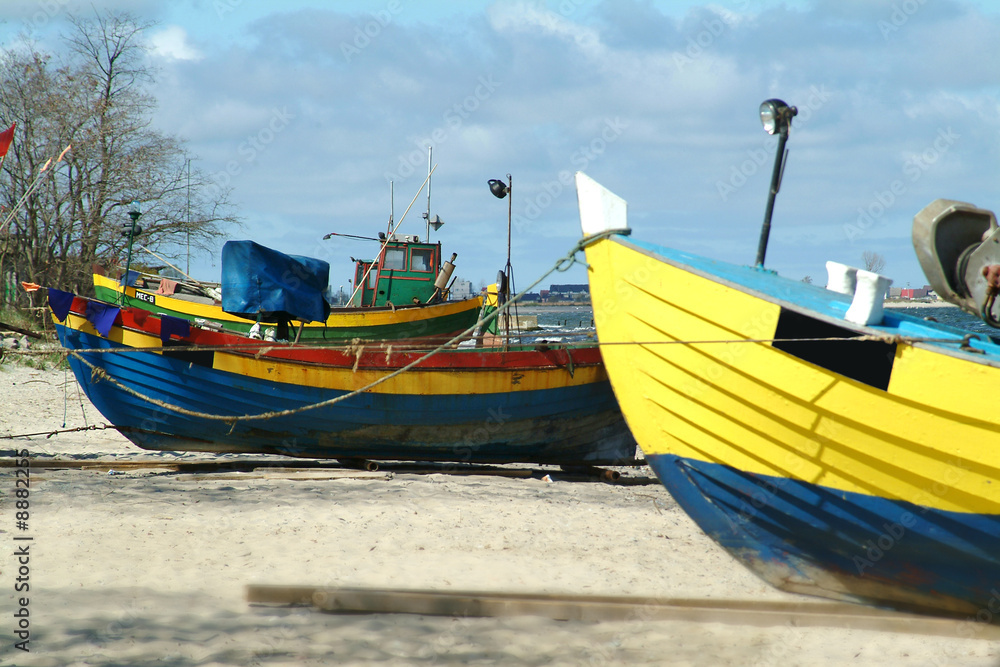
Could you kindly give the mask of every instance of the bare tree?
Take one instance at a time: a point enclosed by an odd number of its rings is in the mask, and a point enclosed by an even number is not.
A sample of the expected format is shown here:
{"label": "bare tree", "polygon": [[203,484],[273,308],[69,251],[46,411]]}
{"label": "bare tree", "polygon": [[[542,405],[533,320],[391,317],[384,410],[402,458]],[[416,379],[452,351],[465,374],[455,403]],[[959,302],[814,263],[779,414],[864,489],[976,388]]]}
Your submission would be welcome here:
{"label": "bare tree", "polygon": [[[8,228],[0,230],[0,278],[16,274],[18,279],[85,293],[92,292],[91,270],[94,263],[114,264],[123,256],[127,240],[121,233],[130,201],[143,201],[141,244],[174,258],[189,239],[195,248],[206,248],[211,240],[223,234],[225,225],[239,223],[228,201],[228,191],[217,188],[201,170],[190,170],[190,210],[187,205],[188,189],[187,155],[181,142],[149,127],[155,101],[147,90],[155,75],[144,62],[143,32],[151,26],[126,13],[110,12],[89,18],[73,17],[64,61],[58,63],[55,56],[38,52],[29,42],[0,53],[0,126],[18,121],[14,143],[0,176],[0,221],[17,208]],[[71,143],[72,148],[43,172],[41,167]]]}
{"label": "bare tree", "polygon": [[862,258],[863,268],[868,271],[875,273],[880,273],[885,268],[886,262],[884,257],[878,253],[871,251],[864,251],[862,254]]}

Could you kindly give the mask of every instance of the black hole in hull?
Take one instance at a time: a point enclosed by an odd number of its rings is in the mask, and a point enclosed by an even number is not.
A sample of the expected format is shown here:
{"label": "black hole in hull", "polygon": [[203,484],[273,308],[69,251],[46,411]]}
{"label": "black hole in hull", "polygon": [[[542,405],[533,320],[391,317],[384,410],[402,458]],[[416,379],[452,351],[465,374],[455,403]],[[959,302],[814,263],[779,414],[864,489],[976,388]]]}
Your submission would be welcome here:
{"label": "black hole in hull", "polygon": [[[836,340],[832,341],[775,341],[773,346],[806,361],[858,381],[883,390],[888,388],[897,345],[873,341],[856,341]],[[858,332],[787,310],[782,309],[774,337],[778,339],[822,338],[855,338],[861,336]]]}

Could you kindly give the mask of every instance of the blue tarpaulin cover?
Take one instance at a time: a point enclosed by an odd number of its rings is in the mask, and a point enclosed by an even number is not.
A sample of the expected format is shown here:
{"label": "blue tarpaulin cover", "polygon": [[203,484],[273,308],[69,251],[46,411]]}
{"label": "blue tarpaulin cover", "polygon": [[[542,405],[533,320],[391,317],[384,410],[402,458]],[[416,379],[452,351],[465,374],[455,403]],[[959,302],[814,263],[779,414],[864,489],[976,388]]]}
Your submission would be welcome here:
{"label": "blue tarpaulin cover", "polygon": [[250,319],[259,319],[264,322],[275,322],[280,319],[312,321],[325,321],[329,314],[329,306],[323,296],[329,281],[329,263],[309,257],[287,255],[251,241],[228,241],[222,249],[222,306],[224,311]]}

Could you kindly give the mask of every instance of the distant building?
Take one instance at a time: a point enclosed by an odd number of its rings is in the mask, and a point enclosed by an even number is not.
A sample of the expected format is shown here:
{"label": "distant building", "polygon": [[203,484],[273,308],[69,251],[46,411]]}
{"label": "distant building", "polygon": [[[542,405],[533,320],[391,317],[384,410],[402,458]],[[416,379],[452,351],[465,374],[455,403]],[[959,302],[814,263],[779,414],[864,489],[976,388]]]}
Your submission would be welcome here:
{"label": "distant building", "polygon": [[550,286],[550,292],[567,293],[576,293],[583,292],[589,294],[589,284],[562,284],[560,285],[554,284]]}
{"label": "distant building", "polygon": [[542,291],[543,296],[542,299],[546,301],[588,301],[590,296],[588,284],[563,284],[561,285],[553,284],[548,291]]}
{"label": "distant building", "polygon": [[900,299],[916,299],[929,298],[933,293],[933,289],[928,285],[921,288],[900,288]]}
{"label": "distant building", "polygon": [[522,293],[520,296],[520,302],[540,302],[541,298],[540,294],[536,293]]}
{"label": "distant building", "polygon": [[473,282],[456,278],[451,288],[450,295],[450,300],[463,300],[471,298],[477,294],[474,292],[472,283]]}

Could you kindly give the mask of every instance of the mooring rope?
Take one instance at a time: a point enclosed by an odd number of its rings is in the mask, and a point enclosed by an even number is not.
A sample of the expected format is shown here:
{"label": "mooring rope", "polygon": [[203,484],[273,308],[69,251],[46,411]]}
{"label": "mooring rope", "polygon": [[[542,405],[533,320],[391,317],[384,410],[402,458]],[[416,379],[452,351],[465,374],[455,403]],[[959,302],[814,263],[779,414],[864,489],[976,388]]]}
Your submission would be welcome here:
{"label": "mooring rope", "polygon": [[[616,346],[702,345],[713,344],[823,342],[879,342],[887,344],[904,344],[929,343],[968,345],[966,338],[936,338],[884,333],[853,336],[758,338],[745,338],[612,341],[594,340],[592,334],[568,334],[558,333],[559,338],[571,336],[588,336],[589,340],[571,341],[548,339],[544,334],[535,336],[538,340],[532,346],[556,346],[567,349],[585,349],[599,345],[603,347]],[[273,351],[305,348],[340,351],[359,360],[359,352],[364,348],[386,354],[386,364],[392,354],[413,354],[431,351],[438,348],[408,346],[405,340],[369,340],[362,346],[357,339],[350,345],[313,343],[293,347],[271,345],[262,347],[240,344],[214,345],[172,345],[168,348],[161,346],[147,346],[112,348],[83,348],[75,351],[88,354],[159,352],[183,352],[187,351],[241,353],[250,354],[258,360]],[[45,356],[54,355],[69,356],[69,351],[60,348],[43,350],[33,349],[16,349],[4,350],[4,354],[15,356]],[[462,349],[454,346],[454,338],[443,345],[451,350]],[[532,334],[516,334],[522,338],[531,338]],[[282,357],[285,361],[296,361]],[[489,318],[480,321],[488,322]]]}
{"label": "mooring rope", "polygon": [[39,432],[5,435],[0,435],[0,439],[11,439],[24,438],[44,435],[47,439],[59,434],[87,431],[109,430],[122,430],[118,427],[113,425],[104,424],[102,425],[91,425],[73,428]]}

